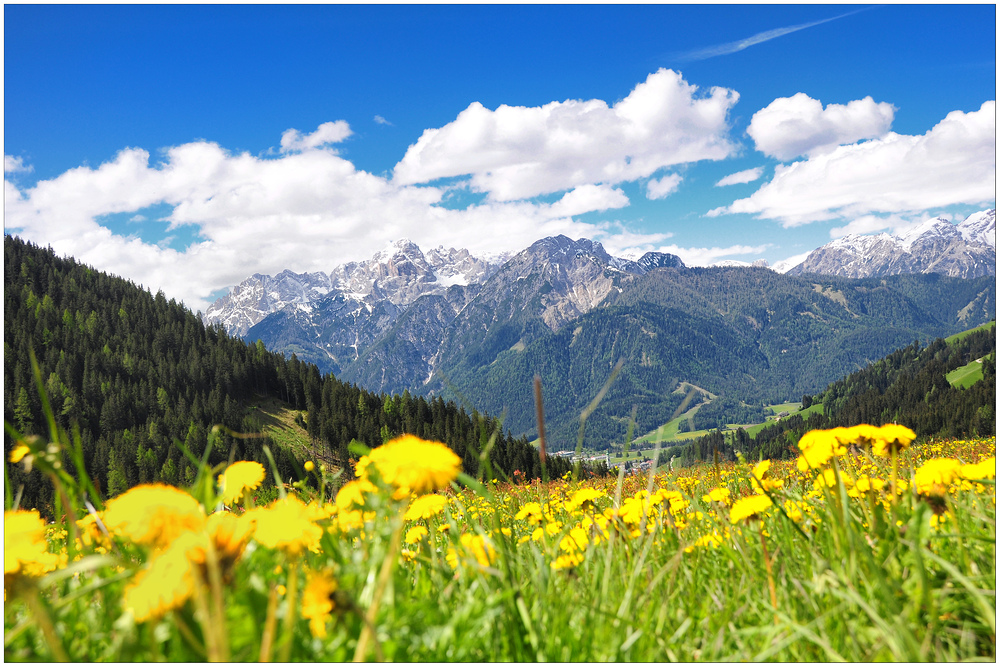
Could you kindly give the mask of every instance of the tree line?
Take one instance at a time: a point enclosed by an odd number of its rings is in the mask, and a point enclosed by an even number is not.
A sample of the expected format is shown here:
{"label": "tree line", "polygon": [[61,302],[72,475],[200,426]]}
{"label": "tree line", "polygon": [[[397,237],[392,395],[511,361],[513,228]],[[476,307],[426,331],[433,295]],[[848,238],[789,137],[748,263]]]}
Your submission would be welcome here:
{"label": "tree line", "polygon": [[[129,281],[96,270],[14,237],[5,236],[4,419],[24,434],[48,431],[30,359],[36,356],[44,389],[59,425],[79,431],[87,470],[106,498],[141,483],[160,481],[181,485],[192,482],[196,470],[175,442],[199,456],[206,449],[213,424],[225,426],[208,456],[211,465],[234,459],[255,460],[269,466],[262,447],[269,443],[283,481],[305,476],[293,454],[262,437],[240,438],[229,433],[260,433],[263,423],[253,408],[264,397],[275,397],[303,414],[304,425],[318,454],[348,464],[348,444],[355,440],[372,448],[403,432],[444,442],[462,458],[464,471],[474,476],[481,473],[479,455],[493,438],[489,459],[499,477],[519,471],[529,479],[542,475],[538,453],[524,437],[514,438],[498,418],[436,398],[378,395],[319,372],[316,366],[266,350],[262,343],[248,344],[217,327],[208,327],[188,308],[159,292],[155,295]],[[16,488],[23,484],[22,506],[43,509],[51,504],[51,487],[36,472],[26,474],[20,466],[8,466],[9,481]],[[555,477],[569,470],[569,462],[549,458],[548,472]]]}

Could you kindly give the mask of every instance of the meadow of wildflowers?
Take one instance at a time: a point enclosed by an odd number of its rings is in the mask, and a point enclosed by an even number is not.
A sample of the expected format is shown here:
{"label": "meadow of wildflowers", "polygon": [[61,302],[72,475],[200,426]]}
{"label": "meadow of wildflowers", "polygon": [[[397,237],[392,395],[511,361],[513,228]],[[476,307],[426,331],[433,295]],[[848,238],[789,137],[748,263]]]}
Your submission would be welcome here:
{"label": "meadow of wildflowers", "polygon": [[9,508],[5,515],[5,660],[169,661],[555,661],[752,660],[837,661],[995,659],[995,438],[918,442],[905,426],[860,426],[807,433],[800,441],[798,459],[717,463],[637,475],[513,484],[466,477],[455,454],[442,444],[404,436],[360,456],[352,478],[309,463],[310,483],[278,484],[279,498],[257,506],[253,495],[270,471],[255,462],[236,462],[213,471],[203,464],[192,488],[139,485],[101,506],[86,479],[72,479],[57,465],[64,449],[73,456],[74,444],[58,434],[49,442],[19,436],[9,461],[39,467],[56,487],[58,520],[49,524],[35,511]]}

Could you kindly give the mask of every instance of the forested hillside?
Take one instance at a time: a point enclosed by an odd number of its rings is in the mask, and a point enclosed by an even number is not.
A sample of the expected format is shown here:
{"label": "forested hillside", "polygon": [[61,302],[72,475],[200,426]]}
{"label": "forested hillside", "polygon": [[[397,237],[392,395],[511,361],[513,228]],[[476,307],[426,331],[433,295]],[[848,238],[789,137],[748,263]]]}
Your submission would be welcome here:
{"label": "forested hillside", "polygon": [[[996,324],[947,340],[939,338],[924,347],[917,342],[896,351],[873,364],[833,383],[815,396],[804,396],[805,402],[822,404],[822,412],[815,412],[807,417],[793,415],[763,429],[752,438],[742,428],[729,435],[717,431],[691,443],[671,448],[667,454],[683,461],[711,460],[716,449],[723,459],[732,459],[736,450],[755,461],[760,454],[765,458],[787,458],[796,451],[794,446],[806,431],[867,423],[878,426],[888,423],[898,423],[910,427],[918,436],[965,437],[994,435],[996,430]],[[966,388],[951,385],[946,378],[947,373],[976,360],[982,360],[982,378]]]}
{"label": "forested hillside", "polygon": [[[531,477],[540,475],[538,455],[526,440],[502,431],[498,420],[435,398],[373,394],[319,372],[316,367],[228,336],[219,328],[207,327],[184,306],[159,294],[153,295],[130,282],[98,272],[11,236],[5,236],[4,418],[21,432],[48,435],[29,355],[36,354],[45,390],[61,427],[79,427],[87,469],[107,497],[139,483],[154,481],[184,484],[193,478],[194,469],[173,441],[178,440],[198,456],[204,451],[212,425],[221,424],[237,433],[260,433],[262,422],[254,407],[261,398],[272,395],[301,413],[317,453],[346,463],[349,444],[354,438],[371,447],[404,432],[445,442],[463,458],[463,468],[474,476],[479,470],[478,453],[497,432],[491,463],[509,475],[516,469]],[[224,434],[217,439],[209,460],[213,464],[236,458],[266,462],[262,450],[266,437],[236,438]],[[43,508],[50,500],[51,486],[40,481],[37,471],[26,475],[18,465],[7,468],[13,487],[25,483],[22,506]],[[297,479],[302,469],[291,453],[271,444],[282,479]],[[569,468],[564,460],[550,462],[550,472],[556,476]]]}
{"label": "forested hillside", "polygon": [[613,275],[617,285],[600,305],[551,332],[534,314],[537,305],[524,306],[507,320],[496,314],[508,308],[505,302],[486,308],[475,299],[446,333],[452,337],[435,372],[446,398],[453,389],[481,408],[496,412],[507,409],[512,430],[533,434],[535,420],[531,394],[532,378],[537,373],[544,380],[549,437],[562,448],[575,447],[581,410],[594,398],[618,361],[624,359],[622,371],[586,425],[585,445],[598,450],[624,438],[633,404],[638,406],[636,432],[644,433],[670,420],[685,396],[674,391],[684,381],[722,397],[716,409],[735,408],[715,415],[717,423],[734,423],[748,412],[743,404],[758,406],[785,402],[819,390],[838,377],[864,367],[914,340],[926,341],[960,331],[988,320],[995,311],[995,285],[992,276],[968,280],[935,275],[904,275],[856,280],[827,276],[790,277],[756,267],[659,268],[640,275]]}

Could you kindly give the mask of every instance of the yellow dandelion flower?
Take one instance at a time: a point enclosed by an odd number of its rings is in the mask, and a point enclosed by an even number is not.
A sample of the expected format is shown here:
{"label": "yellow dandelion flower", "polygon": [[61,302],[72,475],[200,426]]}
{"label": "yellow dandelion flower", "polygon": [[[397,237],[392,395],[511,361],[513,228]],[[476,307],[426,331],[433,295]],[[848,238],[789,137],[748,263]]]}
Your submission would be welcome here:
{"label": "yellow dandelion flower", "polygon": [[689,553],[693,552],[696,547],[707,547],[716,548],[722,544],[722,538],[716,534],[711,533],[700,537],[693,543],[687,547],[685,547],[685,552]]}
{"label": "yellow dandelion flower", "polygon": [[560,540],[560,549],[567,552],[582,551],[586,549],[589,543],[588,533],[580,527],[575,527],[565,536]]}
{"label": "yellow dandelion flower", "polygon": [[526,519],[530,525],[540,525],[543,521],[543,512],[539,503],[535,502],[528,502],[522,506],[513,519],[520,521]]}
{"label": "yellow dandelion flower", "polygon": [[446,497],[436,494],[429,494],[419,497],[414,501],[407,510],[404,518],[409,521],[424,519],[429,519],[441,513],[446,505],[448,501]]}
{"label": "yellow dandelion flower", "polygon": [[724,487],[719,487],[711,489],[708,494],[702,496],[702,500],[705,502],[717,502],[725,504],[727,505],[731,494],[729,489]]}
{"label": "yellow dandelion flower", "polygon": [[845,454],[846,450],[839,441],[834,430],[812,430],[803,435],[798,444],[801,454],[797,460],[797,466],[799,470],[804,472],[811,469],[816,469],[825,465],[831,458]]}
{"label": "yellow dandelion flower", "polygon": [[427,527],[422,526],[416,526],[409,529],[406,534],[404,540],[406,544],[412,545],[421,541],[428,533]]}
{"label": "yellow dandelion flower", "polygon": [[[465,533],[460,536],[460,542],[464,552],[472,556],[472,558],[480,567],[488,567],[495,559],[496,552],[493,546],[484,536],[476,534]],[[445,557],[452,569],[457,569],[459,561],[459,554],[454,547],[449,547]]]}
{"label": "yellow dandelion flower", "polygon": [[784,484],[783,480],[777,480],[768,476],[771,465],[771,460],[763,460],[753,467],[751,478],[751,483],[754,491],[758,493],[763,493],[763,491],[770,491],[777,488],[781,488]]}
{"label": "yellow dandelion flower", "polygon": [[605,496],[605,494],[595,489],[585,488],[575,492],[571,500],[565,506],[567,511],[573,512],[581,508],[592,506],[594,501]]}
{"label": "yellow dandelion flower", "polygon": [[104,524],[111,533],[126,537],[134,543],[162,549],[170,544],[180,535],[189,531],[198,531],[204,528],[206,519],[204,512],[198,501],[186,492],[164,484],[148,484],[135,487],[108,502],[103,518]]}
{"label": "yellow dandelion flower", "polygon": [[841,444],[850,444],[869,445],[874,443],[880,436],[880,428],[867,424],[859,424],[851,427],[840,429],[833,429]]}
{"label": "yellow dandelion flower", "polygon": [[783,507],[788,517],[797,523],[801,522],[803,518],[803,504],[789,499],[784,502]]}
{"label": "yellow dandelion flower", "polygon": [[990,457],[976,464],[963,465],[959,470],[959,474],[962,478],[971,480],[986,479],[994,479],[996,475],[996,464],[995,457]]}
{"label": "yellow dandelion flower", "polygon": [[4,545],[5,589],[8,575],[13,576],[20,574],[36,577],[55,569],[59,563],[59,557],[48,552],[45,537],[46,524],[36,510],[14,510],[4,512]]}
{"label": "yellow dandelion flower", "polygon": [[758,518],[761,513],[773,504],[769,497],[761,495],[754,495],[739,499],[734,504],[730,512],[730,520],[733,525],[744,520],[752,520]]}
{"label": "yellow dandelion flower", "polygon": [[559,555],[549,566],[554,570],[569,569],[577,566],[584,561],[584,554],[580,552],[566,552]]}
{"label": "yellow dandelion flower", "polygon": [[124,590],[123,602],[126,608],[132,611],[137,622],[144,622],[150,619],[162,617],[167,611],[181,607],[193,594],[195,583],[193,568],[197,562],[203,562],[207,537],[203,533],[187,532],[175,539],[168,548],[154,556],[146,568],[140,571]]}
{"label": "yellow dandelion flower", "polygon": [[289,495],[284,499],[278,499],[266,508],[257,508],[246,513],[247,520],[255,522],[254,537],[256,541],[267,547],[280,549],[293,556],[297,555],[306,549],[317,550],[323,532],[321,528],[309,519],[309,510],[297,497]]}
{"label": "yellow dandelion flower", "polygon": [[338,587],[335,579],[329,573],[320,573],[310,572],[302,596],[301,613],[303,617],[309,620],[310,631],[313,637],[321,639],[326,637],[326,624],[332,617],[332,612],[335,606],[333,596]]}
{"label": "yellow dandelion flower", "polygon": [[[814,481],[814,489],[821,490],[823,487],[832,488],[837,486],[837,476],[832,469],[825,469]],[[853,485],[853,481],[847,473],[840,471],[839,477],[846,488],[850,489]]]}
{"label": "yellow dandelion flower", "polygon": [[372,450],[370,454],[359,461],[356,467],[357,477],[365,477],[370,466],[374,465],[382,479],[386,482],[406,492],[420,494],[444,488],[456,479],[461,469],[461,459],[443,443],[429,441],[407,434],[390,441],[383,445]]}
{"label": "yellow dandelion flower", "polygon": [[246,514],[238,517],[230,512],[216,512],[209,516],[206,523],[206,532],[212,540],[222,571],[228,573],[237,560],[241,557],[254,531],[254,525],[251,519],[248,519]]}
{"label": "yellow dandelion flower", "polygon": [[918,494],[933,496],[944,496],[947,492],[952,480],[959,476],[962,465],[957,459],[949,458],[935,458],[927,461],[916,470],[914,476],[914,484]]}
{"label": "yellow dandelion flower", "polygon": [[104,533],[101,529],[98,523],[98,515],[89,512],[86,516],[76,522],[78,528],[81,541],[85,546],[93,546],[104,547],[107,543],[107,539]]}
{"label": "yellow dandelion flower", "polygon": [[905,450],[916,436],[912,430],[904,426],[896,424],[886,424],[879,428],[877,434],[873,439],[872,451],[875,455],[882,456],[889,456],[892,450],[899,452]]}
{"label": "yellow dandelion flower", "polygon": [[872,491],[878,492],[884,488],[886,483],[883,479],[869,477],[868,475],[862,475],[855,482],[853,488],[848,490],[848,494],[852,497],[858,498]]}
{"label": "yellow dandelion flower", "polygon": [[257,489],[264,479],[266,472],[264,468],[260,463],[252,461],[238,461],[227,467],[225,472],[218,477],[218,482],[221,489],[224,503],[232,504],[240,499],[245,492]]}
{"label": "yellow dandelion flower", "polygon": [[365,494],[372,493],[378,490],[371,482],[366,479],[351,480],[339,490],[335,499],[336,508],[341,511],[348,511],[365,505]]}
{"label": "yellow dandelion flower", "polygon": [[14,447],[9,454],[9,462],[15,464],[20,462],[26,455],[30,454],[30,448],[23,444]]}

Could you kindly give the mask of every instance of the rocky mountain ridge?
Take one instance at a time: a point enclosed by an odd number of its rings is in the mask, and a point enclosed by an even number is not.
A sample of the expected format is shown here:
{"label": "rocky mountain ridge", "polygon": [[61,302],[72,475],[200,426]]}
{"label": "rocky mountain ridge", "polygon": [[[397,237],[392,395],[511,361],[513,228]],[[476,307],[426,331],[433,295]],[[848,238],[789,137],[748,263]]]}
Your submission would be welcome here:
{"label": "rocky mountain ridge", "polygon": [[970,278],[996,274],[995,225],[995,209],[973,214],[957,225],[941,217],[928,220],[900,235],[880,234],[872,235],[850,234],[814,250],[804,261],[788,271],[789,276],[811,273],[857,278],[916,273],[935,273],[953,277]]}
{"label": "rocky mountain ridge", "polygon": [[310,314],[321,301],[340,298],[344,303],[349,302],[372,310],[380,301],[387,301],[398,308],[405,307],[424,294],[442,294],[455,285],[474,285],[482,282],[498,268],[509,255],[500,255],[487,259],[473,257],[467,250],[440,247],[424,252],[412,241],[401,239],[390,244],[369,259],[336,266],[330,272],[296,273],[286,270],[274,276],[254,274],[232,289],[229,294],[217,300],[202,317],[207,324],[220,324],[232,335],[245,336],[249,329],[271,314],[284,311],[289,318],[296,312]]}
{"label": "rocky mountain ridge", "polygon": [[[605,403],[606,416],[592,416],[592,438],[610,437],[633,404],[640,404],[645,425],[667,422],[680,399],[673,395],[678,382],[689,382],[741,400],[780,402],[820,387],[850,369],[916,339],[949,334],[989,318],[995,311],[995,286],[988,279],[962,280],[933,274],[858,281],[834,276],[786,276],[759,265],[687,268],[677,256],[650,252],[633,261],[612,256],[596,241],[559,236],[542,239],[498,265],[458,250],[422,251],[412,243],[398,242],[368,260],[338,266],[331,273],[256,275],[210,311],[219,323],[247,324],[243,338],[316,364],[321,370],[375,392],[443,395],[498,414],[509,408],[509,425],[516,433],[529,432],[533,423],[531,377],[542,374],[546,388],[546,409],[555,434],[575,435],[573,420],[600,389],[618,358],[627,363]],[[930,230],[952,243],[947,231],[932,225],[909,240],[910,246],[934,245]],[[988,220],[965,226],[970,238],[988,231]]]}

